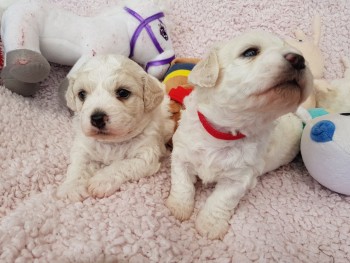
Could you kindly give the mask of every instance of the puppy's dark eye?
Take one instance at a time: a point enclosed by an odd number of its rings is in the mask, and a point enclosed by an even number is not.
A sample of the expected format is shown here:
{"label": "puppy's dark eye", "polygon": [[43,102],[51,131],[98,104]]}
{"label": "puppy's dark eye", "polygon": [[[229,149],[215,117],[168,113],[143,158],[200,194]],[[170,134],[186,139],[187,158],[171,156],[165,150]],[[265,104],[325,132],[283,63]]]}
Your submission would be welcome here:
{"label": "puppy's dark eye", "polygon": [[131,92],[123,88],[121,88],[117,90],[116,93],[118,99],[125,99],[129,98],[129,97],[131,93]]}
{"label": "puppy's dark eye", "polygon": [[244,57],[254,57],[258,55],[259,53],[259,49],[257,48],[250,48],[246,50],[242,53],[243,58]]}
{"label": "puppy's dark eye", "polygon": [[87,94],[88,93],[84,90],[81,90],[78,92],[78,96],[79,98],[82,102],[85,101]]}

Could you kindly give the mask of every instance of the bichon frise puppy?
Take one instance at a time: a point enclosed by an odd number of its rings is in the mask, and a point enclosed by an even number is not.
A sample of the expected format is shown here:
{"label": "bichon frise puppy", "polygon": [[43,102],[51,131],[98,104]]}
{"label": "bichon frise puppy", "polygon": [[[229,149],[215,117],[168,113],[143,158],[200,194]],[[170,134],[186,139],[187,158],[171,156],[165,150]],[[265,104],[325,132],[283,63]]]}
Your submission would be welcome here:
{"label": "bichon frise puppy", "polygon": [[253,31],[242,35],[213,49],[208,56],[195,66],[189,77],[189,82],[195,86],[194,91],[185,100],[185,109],[182,114],[179,126],[173,137],[173,144],[170,194],[167,200],[167,206],[176,218],[183,220],[190,218],[194,208],[195,184],[197,175],[204,183],[216,183],[215,189],[199,212],[196,219],[196,227],[199,233],[212,239],[223,238],[229,227],[229,221],[237,204],[247,191],[255,186],[257,177],[291,161],[297,153],[302,130],[301,121],[293,114],[286,114],[296,111],[298,107],[308,96],[312,88],[312,76],[301,53],[274,35],[259,31]]}
{"label": "bichon frise puppy", "polygon": [[155,78],[146,73],[138,64],[121,55],[102,55],[91,58],[77,70],[68,76],[69,84],[66,95],[68,107],[76,113],[74,119],[76,136],[71,151],[71,163],[68,168],[66,181],[58,188],[58,197],[66,197],[74,201],[82,200],[89,196],[100,198],[109,196],[119,189],[120,185],[129,180],[136,180],[156,173],[160,167],[160,159],[166,151],[165,143],[172,137],[174,122],[169,118],[168,107],[168,101],[165,97],[164,89],[161,83]]}

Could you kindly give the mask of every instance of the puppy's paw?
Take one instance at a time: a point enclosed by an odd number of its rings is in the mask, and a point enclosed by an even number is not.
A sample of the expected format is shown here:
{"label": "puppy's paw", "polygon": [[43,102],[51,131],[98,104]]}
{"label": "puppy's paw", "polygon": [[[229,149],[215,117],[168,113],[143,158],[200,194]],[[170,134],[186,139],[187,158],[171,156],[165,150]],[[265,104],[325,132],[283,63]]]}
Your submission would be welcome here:
{"label": "puppy's paw", "polygon": [[68,199],[73,202],[84,201],[82,200],[86,199],[89,195],[86,188],[86,182],[84,181],[79,180],[75,180],[73,181],[69,181],[65,182],[60,186],[59,187],[57,191],[57,197],[61,199]]}
{"label": "puppy's paw", "polygon": [[207,211],[203,209],[199,212],[195,224],[197,230],[201,235],[209,238],[210,239],[222,239],[225,235],[229,229],[229,225],[228,220],[227,220],[223,218],[217,217]]}
{"label": "puppy's paw", "polygon": [[169,196],[166,202],[166,205],[174,216],[181,221],[189,219],[193,211],[194,207],[194,201],[184,201],[180,199],[176,198],[172,195],[169,195]]}
{"label": "puppy's paw", "polygon": [[96,198],[100,198],[107,197],[115,193],[120,187],[122,183],[122,181],[117,178],[108,176],[100,175],[95,175],[89,180],[88,185],[88,191],[92,197]]}

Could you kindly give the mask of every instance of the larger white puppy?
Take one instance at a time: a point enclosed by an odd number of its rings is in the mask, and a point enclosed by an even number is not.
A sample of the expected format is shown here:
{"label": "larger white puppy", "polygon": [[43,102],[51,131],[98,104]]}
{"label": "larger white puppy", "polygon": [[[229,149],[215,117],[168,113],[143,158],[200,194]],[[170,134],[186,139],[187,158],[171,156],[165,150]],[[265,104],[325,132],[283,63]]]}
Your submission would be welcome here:
{"label": "larger white puppy", "polygon": [[312,76],[299,52],[274,35],[258,31],[244,34],[213,49],[206,58],[196,65],[189,77],[189,81],[194,84],[195,88],[191,95],[185,100],[186,109],[182,114],[179,126],[173,137],[172,169],[171,174],[171,189],[167,205],[176,218],[183,220],[188,219],[193,212],[195,191],[194,184],[197,175],[205,183],[217,182],[214,192],[209,197],[197,216],[196,227],[200,233],[214,239],[223,237],[229,226],[229,220],[239,201],[248,190],[255,186],[257,177],[267,172],[291,161],[297,153],[302,129],[300,120],[291,114],[278,118],[290,112],[294,112],[307,97],[312,89]]}
{"label": "larger white puppy", "polygon": [[117,191],[122,183],[131,180],[135,180],[156,173],[160,166],[160,159],[166,150],[165,145],[173,133],[173,122],[169,119],[168,106],[168,100],[164,99],[164,90],[159,81],[145,72],[139,65],[127,58],[120,55],[101,55],[90,59],[73,74],[69,74],[69,85],[66,95],[68,106],[76,112],[74,120],[76,136],[71,151],[71,163],[68,168],[66,181],[58,188],[58,197],[67,197],[73,201],[83,200],[90,195],[99,198],[108,196]]}

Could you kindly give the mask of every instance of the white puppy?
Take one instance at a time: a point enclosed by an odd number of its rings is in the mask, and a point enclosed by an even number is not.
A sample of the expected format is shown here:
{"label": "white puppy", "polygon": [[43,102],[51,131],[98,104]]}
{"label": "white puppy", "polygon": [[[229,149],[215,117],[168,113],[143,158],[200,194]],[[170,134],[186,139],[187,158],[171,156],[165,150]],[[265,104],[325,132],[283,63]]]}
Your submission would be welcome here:
{"label": "white puppy", "polygon": [[58,188],[58,197],[67,197],[73,201],[83,200],[90,195],[99,198],[109,196],[119,189],[120,185],[129,180],[135,180],[156,173],[160,166],[160,158],[166,151],[165,144],[171,137],[173,130],[173,122],[169,119],[168,102],[164,97],[164,89],[159,81],[146,73],[138,64],[121,55],[107,55],[105,56],[97,56],[89,60],[73,74],[68,76],[69,86],[66,95],[68,106],[75,111],[75,129],[76,135],[71,152],[71,163],[68,168],[66,181]]}
{"label": "white puppy", "polygon": [[189,76],[189,81],[196,87],[191,95],[185,99],[185,108],[179,126],[173,137],[173,145],[171,179],[171,190],[166,204],[177,219],[183,220],[188,219],[193,212],[195,191],[194,184],[197,176],[205,183],[217,183],[214,191],[201,209],[196,219],[196,227],[199,233],[213,239],[223,237],[228,230],[230,218],[239,201],[248,190],[254,187],[258,176],[289,162],[295,157],[302,130],[301,122],[296,116],[289,114],[277,119],[282,115],[295,111],[310,93],[312,86],[312,76],[299,52],[274,35],[258,31],[244,34],[213,49],[206,58],[197,64]]}

